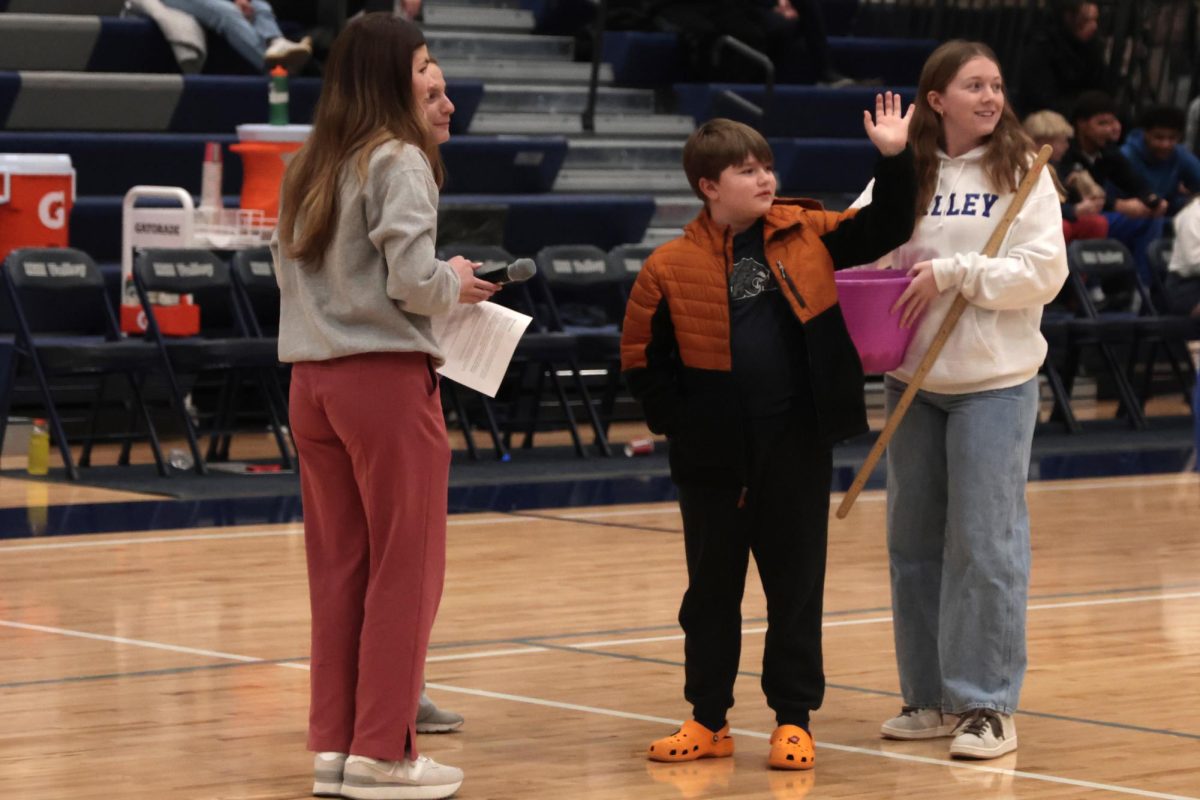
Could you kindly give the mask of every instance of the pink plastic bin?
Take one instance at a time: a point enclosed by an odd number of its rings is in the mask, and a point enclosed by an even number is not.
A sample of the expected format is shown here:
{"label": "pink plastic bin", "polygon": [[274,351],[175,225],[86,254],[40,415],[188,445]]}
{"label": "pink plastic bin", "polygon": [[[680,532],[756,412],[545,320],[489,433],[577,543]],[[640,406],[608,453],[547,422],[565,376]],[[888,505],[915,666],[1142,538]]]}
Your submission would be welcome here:
{"label": "pink plastic bin", "polygon": [[852,340],[860,356],[864,372],[871,374],[883,373],[894,369],[902,363],[916,326],[905,329],[899,326],[900,313],[890,313],[890,309],[912,280],[906,273],[894,270],[871,270],[842,271],[835,273],[840,305]]}

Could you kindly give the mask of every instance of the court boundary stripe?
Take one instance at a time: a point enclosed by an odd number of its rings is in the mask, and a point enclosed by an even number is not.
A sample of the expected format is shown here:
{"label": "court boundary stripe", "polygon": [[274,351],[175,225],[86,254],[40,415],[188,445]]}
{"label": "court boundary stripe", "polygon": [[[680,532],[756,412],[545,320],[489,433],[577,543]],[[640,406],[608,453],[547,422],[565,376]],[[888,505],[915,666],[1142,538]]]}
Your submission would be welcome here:
{"label": "court boundary stripe", "polygon": [[[123,637],[119,637],[74,630],[0,620],[0,625],[12,628],[143,647],[221,659],[227,659],[249,664],[269,663],[286,668],[309,670],[306,659],[265,659]],[[563,645],[514,639],[509,642],[518,646],[505,650],[427,658],[427,661],[442,662],[543,652],[567,652],[592,655],[625,661],[677,667],[684,667],[683,662],[667,659],[606,651],[583,645]],[[1114,728],[1200,741],[1200,734],[1133,726],[1126,724],[1072,717],[1017,709],[1020,715],[1045,717],[1089,725]],[[828,687],[850,692],[899,697],[899,693],[843,684],[829,683]],[[738,670],[738,676],[761,678],[761,673],[747,670]],[[759,633],[765,629],[743,629],[743,633]]]}
{"label": "court boundary stripe", "polygon": [[[851,754],[885,758],[913,763],[955,768],[1070,786],[1113,793],[1166,800],[1200,800],[1196,797],[1172,794],[1102,783],[989,766],[979,764],[905,754],[838,744],[817,740],[815,747]],[[682,720],[550,700],[522,695],[518,695],[430,682],[426,686],[436,690],[552,708],[631,720],[659,723],[677,727],[682,724]],[[769,739],[769,733],[738,728],[731,731],[737,734],[760,739]]]}

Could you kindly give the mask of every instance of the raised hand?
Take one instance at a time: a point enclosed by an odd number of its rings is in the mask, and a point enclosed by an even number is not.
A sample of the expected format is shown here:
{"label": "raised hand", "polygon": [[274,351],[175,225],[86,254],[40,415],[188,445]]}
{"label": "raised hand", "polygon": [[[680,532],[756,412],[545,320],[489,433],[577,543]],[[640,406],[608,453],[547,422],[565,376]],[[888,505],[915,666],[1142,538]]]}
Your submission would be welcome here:
{"label": "raised hand", "polygon": [[908,111],[902,114],[903,102],[899,94],[889,91],[884,94],[877,94],[874,120],[869,110],[864,110],[864,127],[869,138],[884,156],[893,156],[903,151],[907,145],[909,125],[913,110],[913,104],[909,105]]}

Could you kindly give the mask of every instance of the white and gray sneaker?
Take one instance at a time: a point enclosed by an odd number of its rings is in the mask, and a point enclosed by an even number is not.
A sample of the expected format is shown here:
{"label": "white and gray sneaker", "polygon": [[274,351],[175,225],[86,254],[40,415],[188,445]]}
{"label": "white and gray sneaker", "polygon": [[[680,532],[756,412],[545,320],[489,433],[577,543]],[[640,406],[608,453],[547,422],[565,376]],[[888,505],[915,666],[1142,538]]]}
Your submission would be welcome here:
{"label": "white and gray sneaker", "polygon": [[974,759],[988,759],[995,758],[1016,750],[1018,744],[1015,721],[1011,715],[1000,713],[991,709],[979,708],[964,713],[954,731],[954,738],[950,747],[950,755],[955,758]]}
{"label": "white and gray sneaker", "polygon": [[880,731],[882,738],[904,740],[919,740],[950,736],[959,721],[958,715],[943,713],[938,709],[903,706],[899,715],[882,724]]}
{"label": "white and gray sneaker", "polygon": [[347,754],[336,752],[319,752],[314,757],[314,780],[312,794],[318,797],[341,797],[341,792],[344,766],[347,759]]}
{"label": "white and gray sneaker", "polygon": [[451,797],[461,785],[464,777],[463,771],[457,768],[439,764],[426,756],[419,756],[416,760],[382,761],[362,756],[352,755],[346,761],[340,795],[351,800],[440,800]]}
{"label": "white and gray sneaker", "polygon": [[454,712],[440,709],[422,692],[416,720],[416,729],[418,733],[425,734],[445,733],[457,730],[464,724],[463,716]]}

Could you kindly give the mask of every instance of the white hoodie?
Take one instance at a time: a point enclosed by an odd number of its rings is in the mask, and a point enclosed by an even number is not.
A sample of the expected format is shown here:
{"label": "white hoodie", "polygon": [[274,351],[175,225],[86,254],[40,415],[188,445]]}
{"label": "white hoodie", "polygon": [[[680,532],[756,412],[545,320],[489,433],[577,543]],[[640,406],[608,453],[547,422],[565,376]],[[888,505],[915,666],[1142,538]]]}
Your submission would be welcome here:
{"label": "white hoodie", "polygon": [[[935,393],[962,394],[1017,386],[1035,377],[1046,355],[1048,346],[1040,331],[1042,308],[1058,294],[1068,274],[1058,194],[1046,168],[1000,246],[998,257],[986,258],[980,253],[1014,197],[1012,193],[997,196],[983,169],[984,145],[953,159],[940,152],[937,186],[931,203],[908,242],[879,261],[878,267],[907,270],[920,261],[931,260],[940,295],[932,301],[921,319],[902,365],[889,375],[909,383],[959,292],[970,302],[921,387]],[[854,205],[859,207],[871,201],[873,181]]]}

